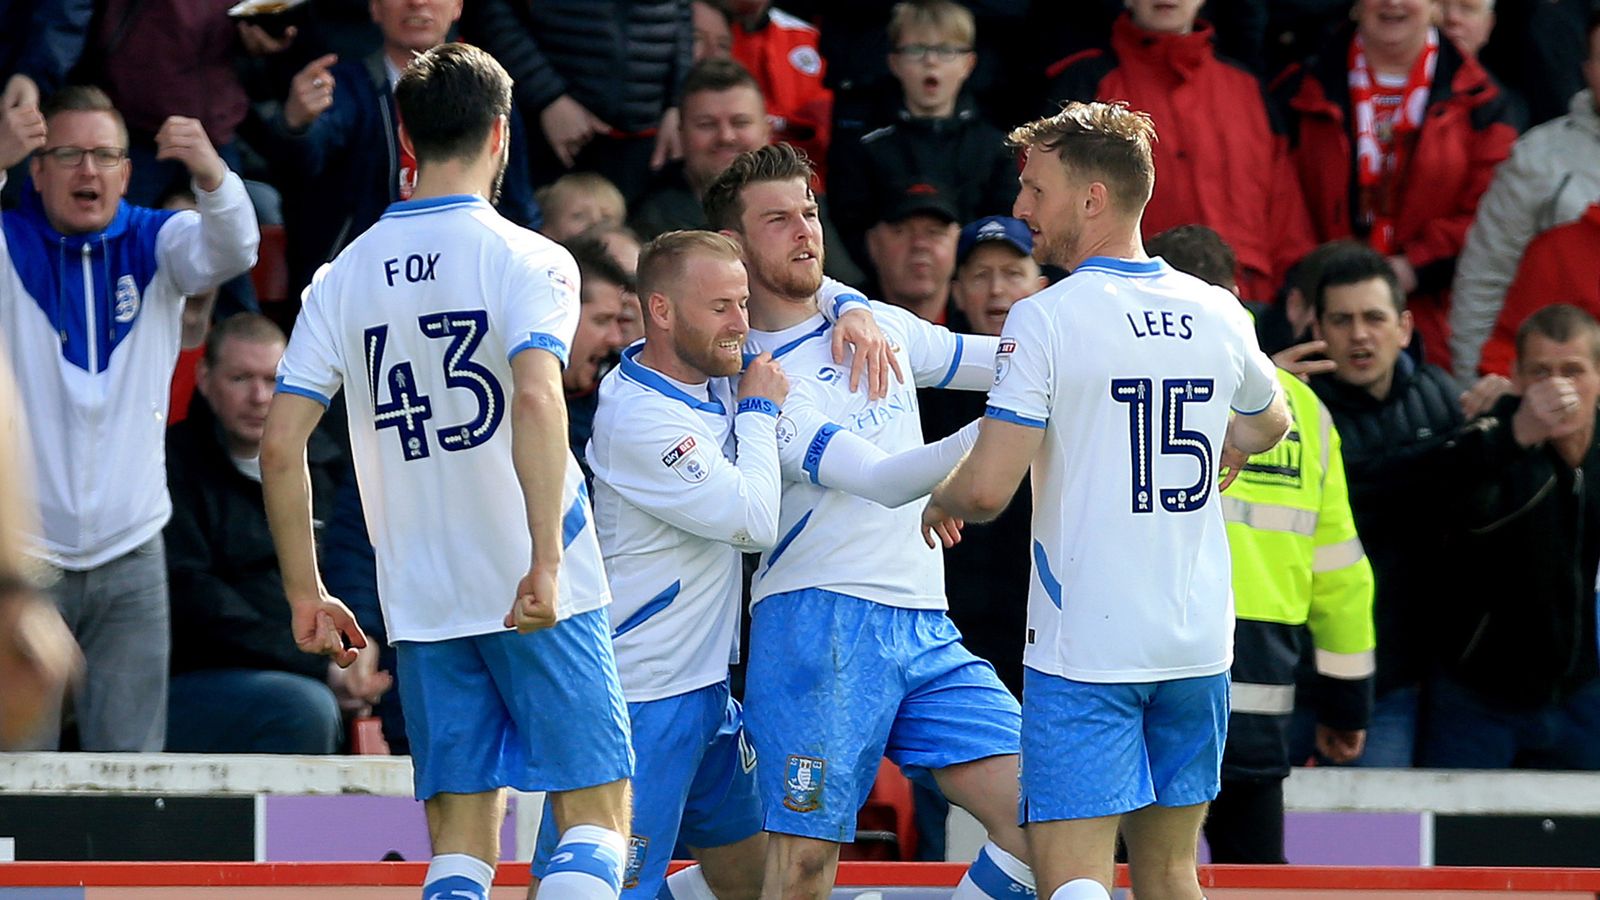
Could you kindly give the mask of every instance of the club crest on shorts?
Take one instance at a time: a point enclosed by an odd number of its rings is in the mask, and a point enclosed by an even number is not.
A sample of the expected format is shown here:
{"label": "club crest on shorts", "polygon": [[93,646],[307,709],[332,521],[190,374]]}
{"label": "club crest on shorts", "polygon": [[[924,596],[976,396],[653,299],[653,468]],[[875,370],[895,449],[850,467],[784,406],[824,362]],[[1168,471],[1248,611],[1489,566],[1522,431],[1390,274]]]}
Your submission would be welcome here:
{"label": "club crest on shorts", "polygon": [[996,370],[993,383],[998,386],[1009,372],[1012,355],[1017,348],[1017,341],[1010,337],[1001,339],[997,347],[995,359]]}
{"label": "club crest on shorts", "polygon": [[626,865],[624,870],[622,886],[626,889],[636,888],[639,884],[640,876],[649,844],[649,838],[641,835],[630,835]]}
{"label": "club crest on shorts", "polygon": [[821,807],[826,760],[798,755],[789,755],[787,762],[783,803],[786,808],[798,812],[811,812]]}
{"label": "club crest on shorts", "polygon": [[702,456],[696,441],[692,435],[686,435],[677,444],[662,455],[662,463],[675,472],[688,483],[695,484],[705,481],[709,474],[709,469]]}

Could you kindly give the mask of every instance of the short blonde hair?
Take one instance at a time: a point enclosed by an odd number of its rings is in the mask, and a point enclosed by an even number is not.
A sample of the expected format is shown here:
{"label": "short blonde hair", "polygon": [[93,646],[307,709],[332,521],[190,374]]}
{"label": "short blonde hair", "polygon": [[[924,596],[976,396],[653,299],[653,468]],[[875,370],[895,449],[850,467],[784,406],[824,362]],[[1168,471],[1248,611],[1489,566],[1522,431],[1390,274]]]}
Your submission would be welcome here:
{"label": "short blonde hair", "polygon": [[641,250],[636,277],[639,297],[643,300],[655,292],[671,296],[670,286],[682,275],[686,261],[690,256],[703,255],[724,261],[743,262],[739,245],[730,238],[720,233],[706,230],[678,230],[664,233],[647,242]]}
{"label": "short blonde hair", "polygon": [[1007,137],[1011,145],[1025,150],[1040,149],[1057,153],[1063,165],[1074,174],[1103,182],[1111,192],[1113,204],[1124,211],[1137,212],[1142,210],[1151,197],[1155,177],[1151,146],[1158,138],[1148,113],[1133,110],[1124,102],[1068,102],[1057,114],[1016,127]]}
{"label": "short blonde hair", "polygon": [[536,191],[535,199],[547,216],[553,217],[552,211],[581,196],[592,194],[603,208],[618,222],[626,220],[626,203],[620,191],[610,180],[599,174],[591,172],[577,172],[563,175],[550,184]]}
{"label": "short blonde hair", "polygon": [[971,47],[975,40],[976,27],[973,15],[967,8],[951,0],[904,0],[893,7],[888,27],[888,33],[891,49],[897,47],[907,31],[917,28],[935,31],[959,45]]}

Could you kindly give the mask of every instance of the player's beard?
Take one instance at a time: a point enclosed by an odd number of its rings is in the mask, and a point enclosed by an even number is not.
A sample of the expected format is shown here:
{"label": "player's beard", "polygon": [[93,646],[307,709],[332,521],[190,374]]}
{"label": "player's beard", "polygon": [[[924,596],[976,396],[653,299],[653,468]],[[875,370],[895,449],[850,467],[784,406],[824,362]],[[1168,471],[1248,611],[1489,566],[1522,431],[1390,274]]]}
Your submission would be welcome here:
{"label": "player's beard", "polygon": [[736,334],[718,333],[714,334],[690,327],[680,319],[673,335],[673,349],[679,359],[689,367],[709,377],[725,377],[738,374],[742,367],[742,356],[738,353],[730,355],[720,352],[716,346],[717,341],[737,338]]}
{"label": "player's beard", "polygon": [[751,280],[785,300],[800,302],[812,299],[821,287],[824,262],[824,251],[820,241],[814,249],[816,263],[814,273],[801,273],[789,261],[790,253],[785,253],[781,259],[772,261],[755,253],[749,253],[746,262]]}
{"label": "player's beard", "polygon": [[1066,267],[1077,260],[1077,249],[1082,237],[1082,229],[1073,223],[1064,222],[1059,228],[1042,227],[1036,240],[1033,255],[1036,261],[1042,264]]}

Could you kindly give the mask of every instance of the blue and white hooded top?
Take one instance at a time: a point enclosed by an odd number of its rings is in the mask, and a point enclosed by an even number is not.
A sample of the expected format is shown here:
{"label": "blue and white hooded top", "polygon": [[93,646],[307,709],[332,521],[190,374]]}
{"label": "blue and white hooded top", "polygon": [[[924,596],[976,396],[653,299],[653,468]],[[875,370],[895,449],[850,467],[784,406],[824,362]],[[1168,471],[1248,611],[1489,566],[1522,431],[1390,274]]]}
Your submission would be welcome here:
{"label": "blue and white hooded top", "polygon": [[51,564],[68,570],[85,571],[121,556],[156,536],[170,517],[171,505],[166,483],[165,436],[171,380],[180,348],[184,296],[202,293],[252,268],[260,240],[254,210],[240,177],[230,172],[215,192],[195,191],[199,212],[152,210],[122,202],[110,226],[99,232],[63,236],[48,223],[38,192],[28,188],[18,209],[0,214],[0,337],[13,363],[31,438],[43,532],[32,551]]}

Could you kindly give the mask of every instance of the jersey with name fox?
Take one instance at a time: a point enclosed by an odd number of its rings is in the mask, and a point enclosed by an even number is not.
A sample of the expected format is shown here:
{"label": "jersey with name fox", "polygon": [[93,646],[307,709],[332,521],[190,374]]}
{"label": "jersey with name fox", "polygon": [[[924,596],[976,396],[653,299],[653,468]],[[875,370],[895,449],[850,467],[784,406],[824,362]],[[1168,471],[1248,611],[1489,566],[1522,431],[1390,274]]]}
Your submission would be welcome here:
{"label": "jersey with name fox", "polygon": [[594,473],[596,526],[614,601],[610,611],[617,663],[625,697],[630,702],[657,701],[724,681],[737,650],[742,574],[741,551],[768,547],[776,533],[780,483],[775,435],[777,410],[737,412],[728,379],[714,377],[700,384],[681,383],[639,362],[640,343],[623,352],[621,363],[603,379],[587,458]]}
{"label": "jersey with name fox", "polygon": [[987,416],[1046,431],[1033,464],[1033,577],[1030,589],[1025,664],[1039,671],[1081,681],[1115,683],[1159,681],[1216,674],[1228,670],[1232,656],[1233,608],[1227,537],[1217,492],[1217,466],[1231,409],[1254,414],[1269,405],[1278,390],[1274,367],[1259,349],[1249,317],[1235,296],[1154,260],[1133,261],[1094,257],[1061,282],[1014,305],[1004,326]]}
{"label": "jersey with name fox", "polygon": [[[433,641],[500,631],[532,558],[526,507],[512,458],[512,358],[523,351],[549,352],[565,363],[579,314],[578,271],[570,254],[558,244],[502,219],[481,197],[455,196],[397,203],[313,279],[279,370],[279,389],[327,402],[344,387],[353,459],[376,556],[379,594],[390,640]],[[558,615],[563,617],[603,607],[609,598],[581,471],[565,449]]]}
{"label": "jersey with name fox", "polygon": [[764,555],[751,591],[754,599],[805,589],[821,589],[895,607],[946,609],[942,551],[926,547],[920,529],[921,501],[893,509],[816,483],[817,471],[834,433],[845,428],[891,455],[923,445],[917,387],[945,387],[961,381],[960,372],[988,370],[993,358],[996,338],[955,334],[895,306],[874,302],[869,306],[884,335],[891,341],[906,382],[897,384],[891,373],[888,397],[870,401],[864,386],[853,392],[849,385],[849,364],[833,361],[831,326],[820,314],[781,332],[750,332],[747,349],[771,352],[789,376],[789,403],[815,414],[781,417],[777,433],[784,480],[778,544]]}

